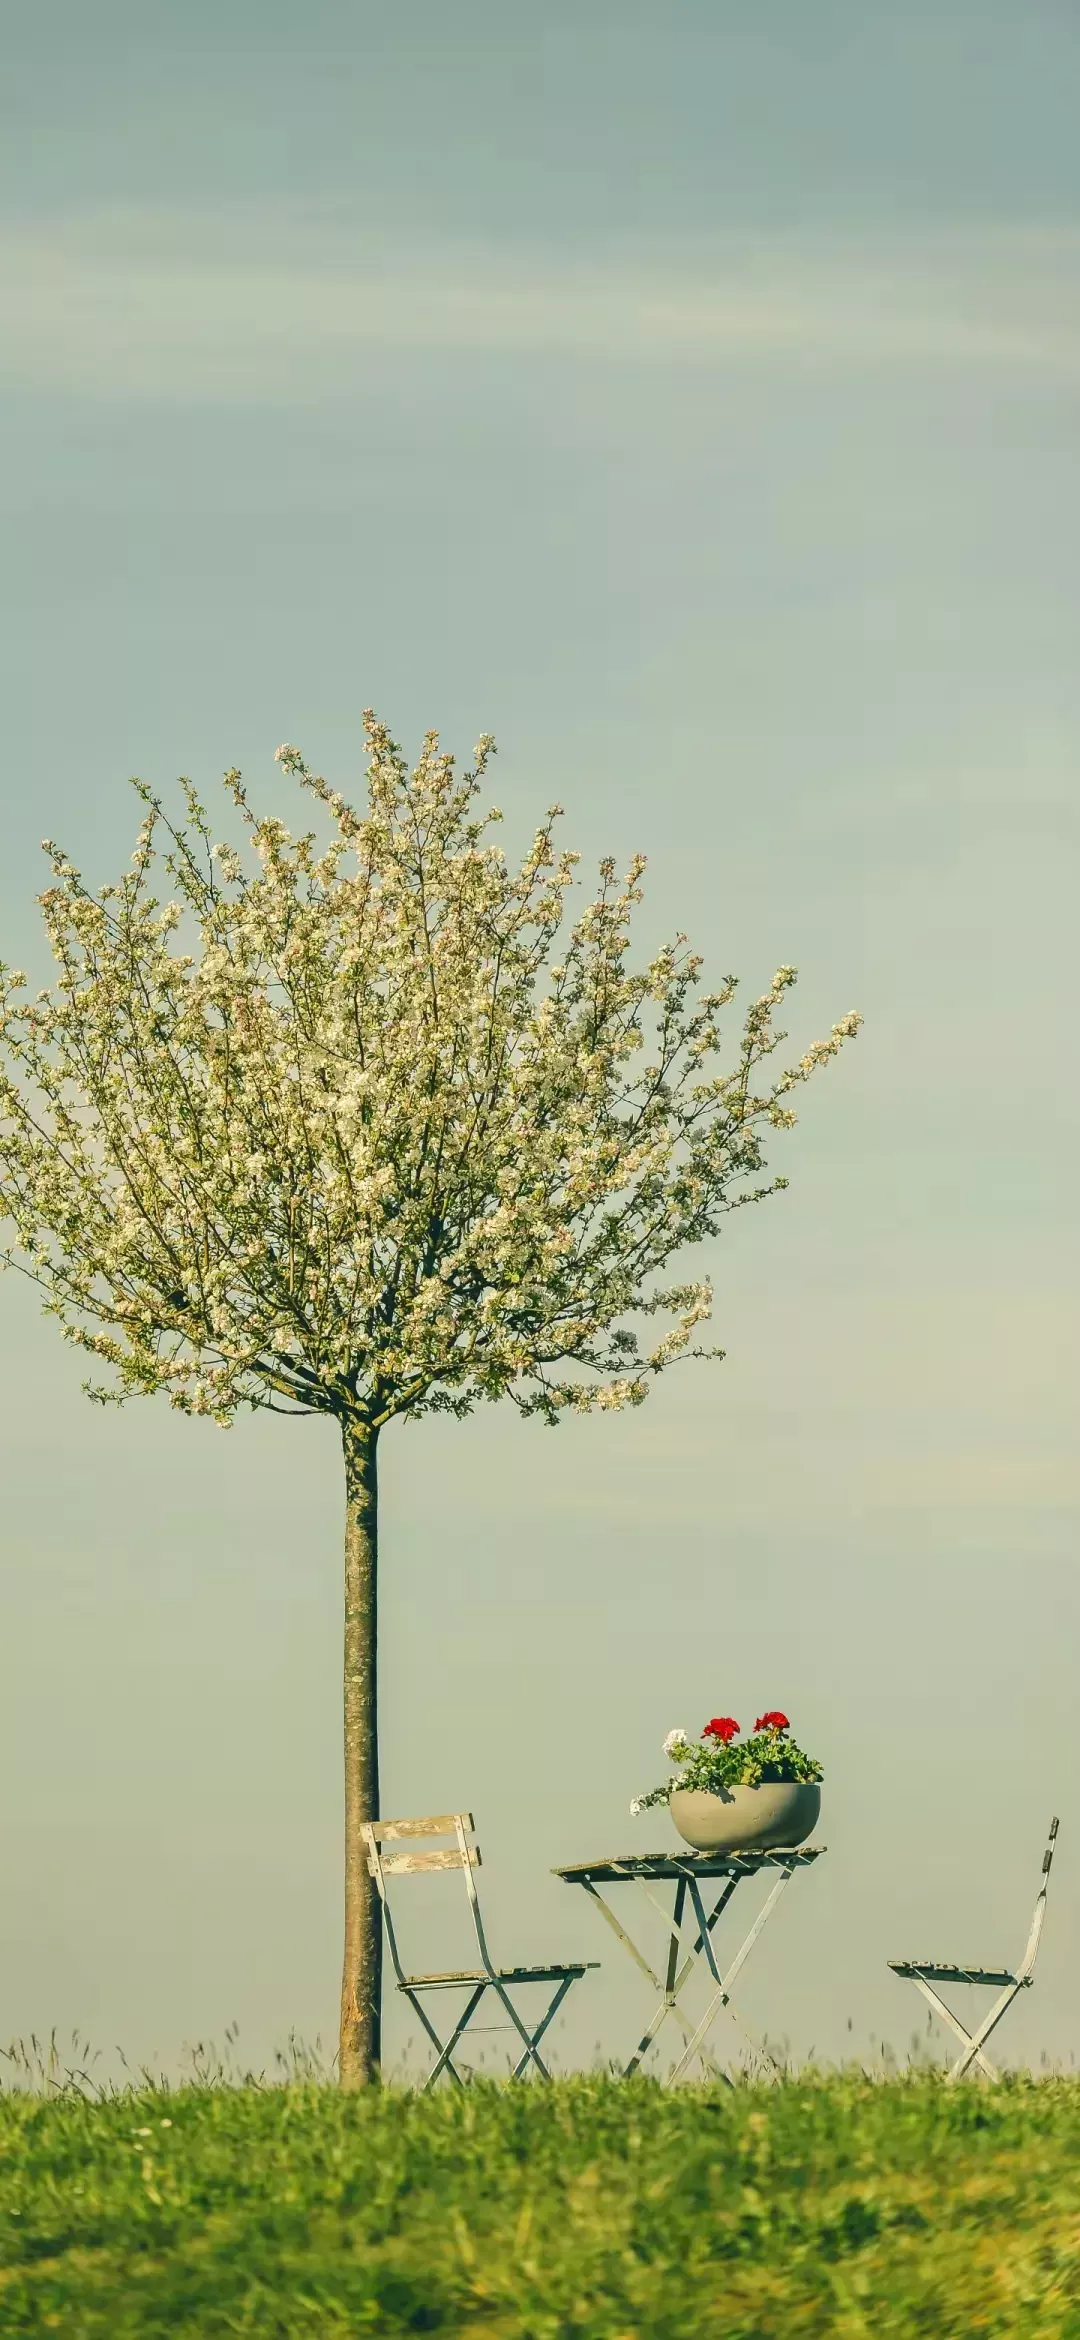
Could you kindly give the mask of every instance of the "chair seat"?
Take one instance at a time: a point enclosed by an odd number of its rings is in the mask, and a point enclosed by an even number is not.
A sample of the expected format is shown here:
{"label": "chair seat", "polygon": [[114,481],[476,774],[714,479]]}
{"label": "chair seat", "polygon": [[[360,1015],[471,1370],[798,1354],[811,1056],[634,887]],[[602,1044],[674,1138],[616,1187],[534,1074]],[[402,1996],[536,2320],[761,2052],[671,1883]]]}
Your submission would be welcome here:
{"label": "chair seat", "polygon": [[1031,1977],[1018,1977],[1013,1971],[928,1961],[887,1961],[891,1969],[906,1978],[922,1977],[930,1981],[969,1983],[1003,1987],[1009,1984],[1022,1984],[1031,1981]]}
{"label": "chair seat", "polygon": [[489,1983],[495,1980],[501,1983],[524,1983],[534,1981],[549,1981],[581,1977],[585,1972],[597,1968],[599,1961],[496,1969],[491,1973],[482,1969],[405,1976],[397,1985],[398,1990],[448,1987]]}

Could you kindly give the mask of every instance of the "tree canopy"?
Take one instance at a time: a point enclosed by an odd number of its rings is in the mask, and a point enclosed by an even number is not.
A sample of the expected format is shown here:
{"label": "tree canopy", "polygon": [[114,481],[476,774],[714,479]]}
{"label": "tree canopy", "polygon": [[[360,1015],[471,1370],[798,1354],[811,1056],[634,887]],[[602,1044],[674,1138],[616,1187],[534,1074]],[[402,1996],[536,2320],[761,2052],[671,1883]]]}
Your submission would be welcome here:
{"label": "tree canopy", "polygon": [[[717,1232],[724,1214],[787,1183],[762,1177],[766,1134],[793,1123],[792,1093],[857,1030],[851,1013],[794,1064],[774,1072],[778,1008],[796,973],[786,966],[747,1011],[730,1063],[720,1062],[734,979],[703,990],[700,961],[681,934],[636,972],[626,958],[645,863],[602,863],[596,895],[570,919],[577,855],[556,849],[554,806],[518,868],[509,866],[477,801],[493,742],[484,739],[464,775],[431,733],[412,773],[383,724],[367,715],[369,803],[358,812],[286,746],[277,759],[326,810],[329,841],[253,813],[238,771],[224,777],[241,822],[238,841],[220,841],[190,784],[182,824],[139,782],[146,809],[129,871],[94,893],[59,846],[48,845],[54,880],[40,899],[59,975],[51,991],[31,998],[20,972],[0,968],[0,1202],[12,1228],[8,1255],[38,1282],[68,1337],[114,1371],[100,1398],[166,1391],[175,1406],[227,1422],[241,1404],[386,1420],[503,1396],[552,1422],[565,1411],[638,1403],[710,1313],[709,1282],[664,1283],[671,1256]],[[675,1320],[650,1343],[634,1320],[659,1313]]]}

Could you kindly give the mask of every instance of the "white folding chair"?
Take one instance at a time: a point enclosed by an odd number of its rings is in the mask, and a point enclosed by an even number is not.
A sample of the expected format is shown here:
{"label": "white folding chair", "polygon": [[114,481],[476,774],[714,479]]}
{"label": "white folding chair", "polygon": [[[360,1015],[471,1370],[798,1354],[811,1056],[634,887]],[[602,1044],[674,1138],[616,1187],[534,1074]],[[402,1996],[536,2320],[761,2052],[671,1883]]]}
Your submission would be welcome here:
{"label": "white folding chair", "polygon": [[[1031,1986],[1045,1915],[1048,1881],[1059,1824],[1054,1816],[1042,1864],[1042,1874],[1026,1948],[1016,1970],[959,1965],[929,1960],[887,1961],[891,1969],[901,1977],[912,1981],[935,2013],[964,2044],[962,2052],[946,2075],[949,2081],[960,2079],[975,2062],[988,2078],[995,2080],[1000,2076],[982,2049],[1020,1991]],[[986,2018],[974,2032],[969,2032],[932,1986],[936,1984],[972,1984],[1000,1991]]]}
{"label": "white folding chair", "polygon": [[[469,1841],[474,1827],[471,1813],[455,1814],[363,1824],[369,1867],[378,1888],[397,1989],[408,1998],[436,2051],[436,2061],[424,2085],[430,2089],[445,2069],[459,2085],[462,2079],[453,2062],[454,2051],[487,1992],[493,1990],[524,2046],[513,2075],[517,2079],[531,2063],[545,2079],[551,2077],[539,2053],[539,2044],[574,1982],[599,1962],[564,1963],[496,1968],[491,1961],[481,1916],[474,1871],[482,1862],[479,1847]],[[463,1872],[481,1963],[479,1968],[427,1974],[406,1973],[402,1967],[387,1889],[387,1877],[449,1869]],[[420,1994],[454,1988],[470,1990],[466,2005],[449,2039],[444,2044],[428,2016]],[[510,1988],[533,1983],[550,1983],[556,1986],[540,2022],[531,2031],[512,2003]],[[382,1846],[399,1841],[452,1835],[457,1840],[452,1848],[384,1853]]]}

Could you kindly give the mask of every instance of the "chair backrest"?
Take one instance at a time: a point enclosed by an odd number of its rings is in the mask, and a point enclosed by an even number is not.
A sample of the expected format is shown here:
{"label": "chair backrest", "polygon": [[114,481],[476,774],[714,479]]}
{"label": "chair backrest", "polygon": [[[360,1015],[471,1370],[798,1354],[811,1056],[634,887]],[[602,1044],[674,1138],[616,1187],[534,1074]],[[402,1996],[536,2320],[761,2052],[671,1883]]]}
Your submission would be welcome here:
{"label": "chair backrest", "polygon": [[[480,1847],[470,1841],[474,1825],[472,1813],[456,1813],[361,1824],[368,1853],[368,1864],[380,1896],[392,1960],[399,1980],[403,1977],[386,1882],[389,1877],[450,1870],[463,1871],[471,1916],[485,1970],[492,1971],[473,1871],[481,1865]],[[411,1850],[414,1839],[454,1836],[455,1844],[428,1850]],[[386,1852],[384,1846],[404,1841],[406,1850]]]}
{"label": "chair backrest", "polygon": [[1023,1980],[1030,1976],[1036,1961],[1045,1915],[1048,1882],[1060,1820],[1055,1816],[1052,1820],[1047,1844],[1043,1857],[1040,1887],[1037,1897],[1027,1944],[1017,1972],[1018,1979]]}

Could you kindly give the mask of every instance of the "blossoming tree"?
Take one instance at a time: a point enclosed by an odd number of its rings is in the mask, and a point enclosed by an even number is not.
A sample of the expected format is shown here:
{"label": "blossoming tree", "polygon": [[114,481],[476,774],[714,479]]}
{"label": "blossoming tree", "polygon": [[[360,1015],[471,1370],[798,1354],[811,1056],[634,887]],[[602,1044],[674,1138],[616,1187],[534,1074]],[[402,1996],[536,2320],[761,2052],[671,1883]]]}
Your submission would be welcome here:
{"label": "blossoming tree", "polygon": [[[722,1065],[720,1019],[735,989],[699,990],[700,963],[681,936],[636,973],[627,966],[628,928],[644,864],[602,864],[598,892],[560,941],[576,856],[555,850],[552,809],[518,869],[508,866],[475,804],[491,741],[463,777],[430,734],[411,773],[386,729],[369,714],[368,809],[357,812],[286,746],[277,758],[329,815],[328,843],[253,813],[237,771],[226,774],[242,845],[216,842],[206,811],[187,783],[182,824],[137,782],[146,810],[129,871],[94,894],[58,846],[41,904],[59,975],[51,991],[29,997],[24,975],[0,966],[0,1198],[12,1260],[37,1282],[66,1336],[110,1370],[100,1400],[164,1391],[179,1409],[227,1424],[242,1405],[335,1419],[345,1455],[345,1938],[340,2041],[341,2080],[362,2082],[378,2064],[381,1928],[360,1825],[378,1814],[376,1631],[379,1436],[393,1419],[506,1397],[548,1424],[570,1411],[638,1404],[711,1312],[709,1284],[658,1282],[672,1255],[716,1232],[725,1213],[786,1183],[762,1180],[764,1134],[792,1123],[791,1093],[857,1029],[850,1014],[791,1069],[761,1075],[780,1039],[774,1014],[795,973],[784,967],[746,1015],[732,1061]],[[673,1321],[643,1350],[640,1325],[659,1312]]]}

